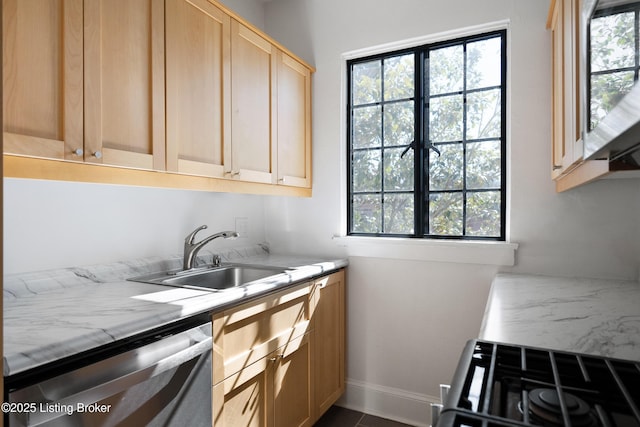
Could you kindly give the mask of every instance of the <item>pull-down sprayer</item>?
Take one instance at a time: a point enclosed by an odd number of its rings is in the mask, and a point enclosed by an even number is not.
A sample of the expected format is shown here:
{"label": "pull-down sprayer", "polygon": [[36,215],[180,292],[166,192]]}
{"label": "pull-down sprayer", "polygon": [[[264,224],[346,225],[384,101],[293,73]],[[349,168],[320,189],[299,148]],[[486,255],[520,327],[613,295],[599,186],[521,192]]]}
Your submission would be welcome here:
{"label": "pull-down sprayer", "polygon": [[235,231],[225,231],[217,233],[205,238],[199,242],[194,243],[195,236],[199,231],[207,228],[207,225],[202,225],[189,234],[185,239],[184,247],[183,270],[189,270],[193,268],[197,254],[204,245],[217,238],[222,237],[226,239],[235,239],[240,235]]}

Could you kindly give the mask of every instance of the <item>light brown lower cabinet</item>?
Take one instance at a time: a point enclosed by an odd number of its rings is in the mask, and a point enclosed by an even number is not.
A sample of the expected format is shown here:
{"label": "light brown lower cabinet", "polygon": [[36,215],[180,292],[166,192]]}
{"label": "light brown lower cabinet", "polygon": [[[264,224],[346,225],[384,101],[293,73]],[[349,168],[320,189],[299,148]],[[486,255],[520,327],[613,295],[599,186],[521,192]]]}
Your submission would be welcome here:
{"label": "light brown lower cabinet", "polygon": [[338,398],[344,390],[344,270],[340,271],[213,315],[213,427],[310,427]]}
{"label": "light brown lower cabinet", "polygon": [[286,426],[307,427],[312,425],[311,368],[312,348],[310,335],[306,334],[291,341],[284,347],[242,370],[213,387],[213,400],[214,426],[248,426],[263,427]]}
{"label": "light brown lower cabinet", "polygon": [[329,409],[345,391],[345,278],[344,269],[335,273],[322,277],[314,281],[312,293],[313,299],[313,313],[312,318],[314,338],[317,344],[314,349],[314,406],[316,413],[316,419]]}

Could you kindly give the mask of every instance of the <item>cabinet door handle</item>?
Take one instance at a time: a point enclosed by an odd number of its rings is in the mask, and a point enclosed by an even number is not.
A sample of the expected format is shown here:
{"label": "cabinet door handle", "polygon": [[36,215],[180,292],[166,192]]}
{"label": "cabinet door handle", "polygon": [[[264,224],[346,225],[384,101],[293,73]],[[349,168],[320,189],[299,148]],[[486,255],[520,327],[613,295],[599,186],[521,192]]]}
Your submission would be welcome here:
{"label": "cabinet door handle", "polygon": [[78,148],[74,150],[73,149],[73,154],[77,156],[82,156],[83,154],[83,150],[82,148]]}
{"label": "cabinet door handle", "polygon": [[102,157],[102,153],[99,151],[97,151],[93,153],[93,156],[98,159],[100,159]]}

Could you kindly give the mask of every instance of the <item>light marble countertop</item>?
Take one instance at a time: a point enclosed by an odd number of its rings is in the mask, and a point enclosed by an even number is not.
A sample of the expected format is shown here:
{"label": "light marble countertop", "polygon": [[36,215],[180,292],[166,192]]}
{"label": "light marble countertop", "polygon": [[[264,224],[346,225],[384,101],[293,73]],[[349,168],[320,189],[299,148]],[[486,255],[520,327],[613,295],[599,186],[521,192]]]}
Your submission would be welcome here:
{"label": "light marble countertop", "polygon": [[530,275],[498,274],[493,281],[479,336],[480,339],[603,356],[640,362],[640,283],[631,281],[565,278]]}
{"label": "light marble countertop", "polygon": [[[224,262],[229,262],[286,267],[287,272],[250,286],[217,292],[212,292],[127,281],[128,278],[164,270],[177,269],[181,266],[181,257],[166,259],[152,258],[106,265],[19,274],[4,277],[4,376],[12,375],[89,350],[203,313],[212,312],[323,274],[346,266],[348,260],[271,254],[261,246],[233,249],[220,254]],[[203,249],[201,257],[211,257],[211,253]]]}

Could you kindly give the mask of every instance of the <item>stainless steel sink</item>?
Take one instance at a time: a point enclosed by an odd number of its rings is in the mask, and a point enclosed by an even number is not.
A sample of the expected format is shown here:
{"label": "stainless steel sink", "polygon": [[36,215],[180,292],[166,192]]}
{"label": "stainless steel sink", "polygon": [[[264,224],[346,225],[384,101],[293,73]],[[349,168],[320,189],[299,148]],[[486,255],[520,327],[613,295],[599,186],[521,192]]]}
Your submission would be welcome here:
{"label": "stainless steel sink", "polygon": [[257,266],[224,265],[219,267],[203,268],[186,271],[172,271],[131,278],[128,280],[147,283],[192,288],[197,288],[209,290],[222,290],[246,285],[250,283],[283,273],[286,269],[279,267]]}

